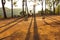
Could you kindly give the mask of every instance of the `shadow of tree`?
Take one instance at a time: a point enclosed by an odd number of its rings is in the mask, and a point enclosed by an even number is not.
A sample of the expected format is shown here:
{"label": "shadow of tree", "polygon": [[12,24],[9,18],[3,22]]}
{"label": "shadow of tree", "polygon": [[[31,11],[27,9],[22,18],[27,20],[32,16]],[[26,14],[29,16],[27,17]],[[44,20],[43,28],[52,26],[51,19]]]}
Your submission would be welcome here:
{"label": "shadow of tree", "polygon": [[46,18],[52,21],[57,24],[60,24],[60,21],[56,19],[49,17]]}
{"label": "shadow of tree", "polygon": [[2,33],[9,29],[13,27],[19,23],[23,21],[23,20],[24,19],[20,20],[14,24],[1,31],[0,33]]}
{"label": "shadow of tree", "polygon": [[49,26],[55,27],[60,26],[60,24],[59,23],[55,23],[59,21],[55,21],[54,23],[54,21],[50,23],[49,23],[45,21],[43,22],[47,25],[51,25]]}
{"label": "shadow of tree", "polygon": [[18,31],[16,31],[9,36],[3,37],[5,38],[0,38],[0,40],[4,40],[8,38],[10,38]]}
{"label": "shadow of tree", "polygon": [[33,16],[32,18],[28,29],[25,40],[29,40],[31,32],[30,31],[33,19]]}
{"label": "shadow of tree", "polygon": [[20,18],[18,18],[13,21],[6,24],[2,26],[0,26],[0,28],[4,27],[11,24],[12,23],[16,22],[18,20],[23,18],[18,17]]}
{"label": "shadow of tree", "polygon": [[40,40],[39,37],[37,25],[36,18],[35,14],[34,17],[34,36],[33,34],[34,40]]}

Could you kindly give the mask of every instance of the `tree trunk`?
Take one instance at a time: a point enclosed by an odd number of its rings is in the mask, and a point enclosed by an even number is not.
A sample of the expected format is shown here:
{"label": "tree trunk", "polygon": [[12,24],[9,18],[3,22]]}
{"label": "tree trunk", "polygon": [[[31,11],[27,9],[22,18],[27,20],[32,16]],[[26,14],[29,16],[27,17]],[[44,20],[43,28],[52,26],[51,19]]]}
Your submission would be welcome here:
{"label": "tree trunk", "polygon": [[52,15],[51,6],[50,7],[50,15]]}
{"label": "tree trunk", "polygon": [[[58,6],[58,15],[60,15],[60,11],[59,13],[60,8],[59,5]],[[60,1],[58,0],[58,1],[58,5],[59,3]]]}
{"label": "tree trunk", "polygon": [[11,0],[11,13],[13,19],[13,0]]}
{"label": "tree trunk", "polygon": [[22,8],[23,16],[25,16],[24,11],[24,0],[22,2]]}
{"label": "tree trunk", "polygon": [[46,0],[45,1],[45,15],[46,13]]}
{"label": "tree trunk", "polygon": [[[29,14],[28,13],[28,11],[27,0],[25,2],[25,6],[26,14]],[[28,15],[27,15],[27,16],[28,16]]]}
{"label": "tree trunk", "polygon": [[53,4],[53,13],[55,16],[55,5],[54,7],[55,3],[54,1]]}
{"label": "tree trunk", "polygon": [[43,15],[43,0],[42,1],[42,11],[41,15]]}
{"label": "tree trunk", "polygon": [[58,7],[58,16],[59,14],[59,5]]}
{"label": "tree trunk", "polygon": [[4,12],[4,18],[7,18],[5,9],[4,4],[5,6],[5,0],[1,0],[2,4],[3,14]]}
{"label": "tree trunk", "polygon": [[27,0],[25,0],[25,20],[28,20],[28,9],[27,4]]}
{"label": "tree trunk", "polygon": [[[35,16],[36,18],[35,13],[35,9],[36,5],[34,4],[33,7],[34,16],[33,14],[34,18],[35,21]],[[36,0],[34,0],[34,3],[37,3],[36,2]]]}

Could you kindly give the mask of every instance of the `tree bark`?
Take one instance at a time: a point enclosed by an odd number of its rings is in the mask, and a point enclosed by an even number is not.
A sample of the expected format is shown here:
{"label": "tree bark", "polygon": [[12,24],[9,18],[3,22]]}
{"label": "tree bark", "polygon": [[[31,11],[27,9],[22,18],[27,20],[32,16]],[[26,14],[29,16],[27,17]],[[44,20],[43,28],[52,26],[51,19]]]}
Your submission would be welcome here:
{"label": "tree bark", "polygon": [[55,5],[54,7],[55,3],[54,1],[53,4],[53,13],[55,16]]}
{"label": "tree bark", "polygon": [[24,11],[24,0],[22,2],[22,8],[23,16],[25,16]]}
{"label": "tree bark", "polygon": [[7,17],[4,5],[5,5],[5,0],[1,0],[2,4],[3,14],[4,14],[4,18],[8,18]]}
{"label": "tree bark", "polygon": [[11,13],[13,19],[13,0],[11,0]]}
{"label": "tree bark", "polygon": [[41,13],[43,16],[43,0],[42,1],[42,13]]}
{"label": "tree bark", "polygon": [[[59,13],[60,8],[59,5],[58,6],[58,15],[60,15],[60,11]],[[58,4],[59,4],[60,1],[60,0],[58,0]]]}

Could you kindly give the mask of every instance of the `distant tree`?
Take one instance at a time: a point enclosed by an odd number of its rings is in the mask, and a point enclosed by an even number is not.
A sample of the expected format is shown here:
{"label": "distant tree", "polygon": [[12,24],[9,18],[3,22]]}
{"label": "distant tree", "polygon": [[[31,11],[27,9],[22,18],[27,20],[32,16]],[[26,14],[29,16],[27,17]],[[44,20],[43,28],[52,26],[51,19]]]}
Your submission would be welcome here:
{"label": "distant tree", "polygon": [[4,18],[8,18],[7,17],[5,9],[5,6],[6,0],[1,0],[2,4],[3,14],[4,12]]}
{"label": "distant tree", "polygon": [[11,1],[11,15],[13,19],[13,0],[8,0],[6,0],[10,2]]}
{"label": "distant tree", "polygon": [[28,9],[27,0],[25,1],[26,3],[26,11],[28,17],[28,12],[29,14]]}
{"label": "distant tree", "polygon": [[22,8],[23,14],[25,17],[24,10],[24,2],[26,1],[22,0]]}
{"label": "distant tree", "polygon": [[52,0],[53,4],[53,12],[55,16],[55,0]]}
{"label": "distant tree", "polygon": [[11,13],[13,19],[13,0],[11,0],[11,11],[12,15]]}
{"label": "distant tree", "polygon": [[54,13],[51,13],[51,8],[52,10],[51,6],[52,8],[52,1],[50,0],[46,0],[46,4],[49,6],[50,10],[50,15]]}
{"label": "distant tree", "polygon": [[46,13],[46,0],[45,1],[45,15]]}
{"label": "distant tree", "polygon": [[57,7],[58,5],[58,14],[60,14],[59,11],[60,6],[59,8],[59,6],[60,0],[55,0],[56,4]]}
{"label": "distant tree", "polygon": [[13,19],[13,5],[16,6],[17,6],[16,3],[17,5],[17,1],[13,2],[13,0],[8,0],[6,0],[10,2],[11,1],[11,15]]}
{"label": "distant tree", "polygon": [[42,6],[42,10],[41,15],[43,15],[43,0],[38,0],[40,1]]}
{"label": "distant tree", "polygon": [[41,12],[42,16],[44,14],[43,11],[43,0],[41,0],[42,4],[41,2],[42,8],[42,14]]}

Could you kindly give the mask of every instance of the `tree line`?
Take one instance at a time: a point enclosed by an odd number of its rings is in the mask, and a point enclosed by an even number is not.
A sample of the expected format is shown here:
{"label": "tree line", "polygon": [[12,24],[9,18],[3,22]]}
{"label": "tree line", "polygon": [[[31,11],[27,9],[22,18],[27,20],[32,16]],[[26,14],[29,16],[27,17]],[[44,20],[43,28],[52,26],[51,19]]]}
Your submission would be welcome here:
{"label": "tree line", "polygon": [[[60,14],[59,9],[60,11],[60,5],[59,7],[60,1],[60,0],[45,0],[45,13],[46,15],[46,5],[48,5],[50,9],[50,14],[51,14],[55,15],[55,11],[57,11],[55,9],[57,5],[58,8],[58,14]],[[30,13],[28,11],[27,0],[22,0],[22,8],[23,16],[26,16],[24,15],[29,16],[26,14]],[[5,7],[6,0],[1,0],[2,6],[4,17],[5,18],[7,18]],[[14,0],[8,0],[6,1],[11,1],[11,16],[13,19],[13,4],[14,6],[17,2],[18,1],[14,2],[12,1]],[[44,10],[43,11],[43,6],[44,0],[34,0],[35,3],[37,1],[41,2],[42,9],[41,12],[42,10],[41,14],[44,14],[43,12]],[[25,12],[24,11],[24,3],[25,1],[25,7],[26,5]],[[51,12],[52,8],[53,6],[53,13]],[[33,0],[29,0],[32,1],[33,1]]]}

